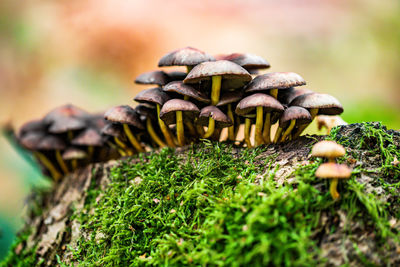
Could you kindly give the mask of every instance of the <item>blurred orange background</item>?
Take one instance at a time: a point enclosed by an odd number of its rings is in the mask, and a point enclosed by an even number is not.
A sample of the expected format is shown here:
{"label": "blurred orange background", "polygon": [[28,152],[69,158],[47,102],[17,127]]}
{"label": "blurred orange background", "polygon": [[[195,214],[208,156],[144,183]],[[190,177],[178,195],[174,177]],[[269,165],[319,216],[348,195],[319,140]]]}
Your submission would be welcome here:
{"label": "blurred orange background", "polygon": [[[271,71],[295,71],[306,79],[308,89],[331,94],[341,101],[345,109],[343,117],[347,122],[381,121],[390,128],[400,129],[400,30],[400,2],[396,0],[381,1],[377,0],[291,0],[269,1],[258,0],[186,1],[138,0],[40,1],[28,0],[23,2],[3,0],[0,9],[0,120],[2,124],[10,122],[17,128],[25,121],[43,116],[47,111],[61,104],[72,103],[91,111],[101,111],[118,104],[133,104],[132,99],[143,87],[134,85],[132,80],[140,73],[157,68],[158,59],[168,51],[187,46],[192,46],[212,54],[239,52],[247,52],[264,56],[271,64]],[[18,228],[24,200],[32,187],[47,185],[39,175],[33,173],[33,169],[23,161],[2,137],[0,143],[0,216],[7,225],[11,241],[13,231]],[[3,229],[3,246],[9,244],[4,239]],[[315,126],[308,131],[315,132]]]}

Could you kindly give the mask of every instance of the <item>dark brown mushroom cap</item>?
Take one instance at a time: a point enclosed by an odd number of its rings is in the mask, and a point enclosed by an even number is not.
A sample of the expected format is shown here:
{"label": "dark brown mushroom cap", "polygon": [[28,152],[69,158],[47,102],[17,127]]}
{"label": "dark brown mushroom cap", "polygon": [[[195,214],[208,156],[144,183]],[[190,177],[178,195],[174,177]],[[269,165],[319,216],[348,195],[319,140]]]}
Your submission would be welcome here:
{"label": "dark brown mushroom cap", "polygon": [[288,125],[291,120],[296,120],[296,124],[304,124],[309,123],[313,120],[312,119],[311,115],[307,109],[300,107],[296,106],[292,106],[286,109],[285,109],[281,116],[279,120],[279,126],[284,128]]}
{"label": "dark brown mushroom cap", "polygon": [[125,139],[125,135],[121,124],[111,123],[109,123],[101,129],[101,134],[108,136],[116,137],[121,139]]}
{"label": "dark brown mushroom cap", "polygon": [[52,135],[46,135],[40,140],[36,148],[36,149],[41,150],[62,150],[66,148],[66,144],[65,143],[60,137]]}
{"label": "dark brown mushroom cap", "polygon": [[38,145],[43,138],[45,137],[46,133],[44,132],[35,131],[33,132],[28,132],[18,138],[18,141],[21,146],[28,150],[36,150],[38,149]]}
{"label": "dark brown mushroom cap", "polygon": [[127,124],[135,127],[139,129],[144,129],[144,126],[140,120],[139,116],[135,110],[129,106],[127,105],[120,105],[122,106],[117,106],[110,109],[106,112],[104,116],[106,120],[116,123],[118,123]]}
{"label": "dark brown mushroom cap", "polygon": [[104,112],[100,113],[94,114],[92,114],[84,119],[87,121],[87,128],[93,128],[98,130],[99,132],[107,123],[107,122],[104,117]]}
{"label": "dark brown mushroom cap", "polygon": [[329,115],[337,115],[343,113],[343,108],[339,101],[333,96],[326,94],[313,93],[301,95],[295,98],[290,104],[290,106],[299,106],[304,108],[311,109],[318,108],[318,114]]}
{"label": "dark brown mushroom cap", "polygon": [[163,105],[163,106],[160,112],[160,118],[168,125],[176,123],[176,111],[182,111],[183,113],[183,117],[184,121],[193,121],[199,115],[200,111],[196,105],[191,102],[185,100],[179,99],[173,99],[168,101]]}
{"label": "dark brown mushroom cap", "polygon": [[340,164],[329,162],[328,163],[324,163],[319,166],[315,174],[317,178],[326,179],[335,179],[333,178],[340,179],[347,179],[351,177],[352,169],[348,167],[348,166],[344,164]]}
{"label": "dark brown mushroom cap", "polygon": [[65,160],[77,160],[87,158],[88,154],[83,150],[75,147],[69,147],[63,152],[62,157]]}
{"label": "dark brown mushroom cap", "polygon": [[55,134],[59,134],[64,133],[68,131],[75,131],[79,130],[84,129],[87,125],[86,121],[82,118],[83,119],[73,118],[60,118],[52,123],[48,129],[49,132]]}
{"label": "dark brown mushroom cap", "polygon": [[211,79],[212,76],[222,76],[222,87],[226,89],[234,89],[239,88],[243,86],[249,82],[252,78],[250,74],[243,68],[237,64],[230,61],[224,60],[221,60],[213,62],[204,62],[194,67],[188,74],[183,83],[199,83],[200,81],[207,80]]}
{"label": "dark brown mushroom cap", "polygon": [[245,88],[245,92],[252,92],[263,91],[273,89],[287,89],[291,87],[300,86],[306,84],[305,80],[299,75],[295,73],[291,72],[273,72],[259,75],[252,80]]}
{"label": "dark brown mushroom cap", "polygon": [[169,81],[182,81],[186,78],[187,74],[186,72],[176,71],[171,71],[173,72],[168,72],[167,74],[169,77]]}
{"label": "dark brown mushroom cap", "polygon": [[233,54],[215,56],[217,60],[226,60],[231,61],[241,66],[247,70],[250,70],[265,69],[270,67],[270,64],[263,58],[259,56],[253,54],[247,53],[231,53]]}
{"label": "dark brown mushroom cap", "polygon": [[167,84],[163,87],[163,91],[168,92],[172,92],[177,93],[184,96],[187,96],[194,99],[204,103],[209,103],[210,101],[206,95],[198,90],[192,86],[187,84],[185,84],[181,81],[175,81]]}
{"label": "dark brown mushroom cap", "polygon": [[99,131],[95,129],[91,128],[87,128],[77,136],[73,139],[72,138],[71,144],[81,146],[101,146],[105,143]]}
{"label": "dark brown mushroom cap", "polygon": [[149,108],[148,106],[141,104],[137,106],[136,105],[135,109],[137,113],[141,116],[148,117],[153,120],[157,118],[156,117],[157,114],[154,108]]}
{"label": "dark brown mushroom cap", "polygon": [[18,134],[18,138],[20,138],[27,134],[27,133],[34,132],[45,132],[47,128],[45,124],[42,120],[34,120],[27,122],[21,126],[21,127]]}
{"label": "dark brown mushroom cap", "polygon": [[47,113],[43,119],[44,124],[50,124],[63,118],[77,118],[79,119],[89,115],[89,113],[82,109],[70,104],[68,104],[56,108]]}
{"label": "dark brown mushroom cap", "polygon": [[162,91],[162,88],[149,88],[151,89],[147,89],[140,92],[135,96],[134,100],[140,103],[143,103],[158,104],[162,106],[165,102],[169,100],[170,98],[166,93]]}
{"label": "dark brown mushroom cap", "polygon": [[184,47],[186,48],[179,49],[171,52],[163,56],[158,63],[158,67],[169,66],[194,66],[207,61],[215,61],[214,57],[206,53],[195,48],[189,47]]}
{"label": "dark brown mushroom cap", "polygon": [[314,93],[313,91],[305,88],[299,88],[291,87],[286,90],[282,90],[279,94],[278,97],[278,101],[279,99],[280,103],[289,105],[293,99],[297,97],[298,96],[305,94]]}
{"label": "dark brown mushroom cap", "polygon": [[222,94],[219,101],[216,106],[223,106],[234,103],[238,102],[242,99],[243,95],[244,94],[240,91],[227,91]]}
{"label": "dark brown mushroom cap", "polygon": [[168,83],[170,79],[170,77],[163,71],[151,71],[140,74],[135,80],[135,83],[140,84],[150,84],[162,86]]}
{"label": "dark brown mushroom cap", "polygon": [[228,127],[233,125],[233,123],[229,117],[218,108],[215,106],[208,106],[203,108],[202,108],[200,113],[199,118],[197,121],[198,124],[204,126],[208,126],[209,120],[210,117],[215,120],[215,128],[223,128]]}
{"label": "dark brown mushroom cap", "polygon": [[270,112],[272,111],[281,112],[285,109],[284,108],[275,98],[266,94],[261,93],[258,93],[251,95],[244,98],[239,102],[236,108],[235,113],[241,116],[246,115],[250,113],[255,113],[255,108],[261,106],[264,108],[264,112]]}

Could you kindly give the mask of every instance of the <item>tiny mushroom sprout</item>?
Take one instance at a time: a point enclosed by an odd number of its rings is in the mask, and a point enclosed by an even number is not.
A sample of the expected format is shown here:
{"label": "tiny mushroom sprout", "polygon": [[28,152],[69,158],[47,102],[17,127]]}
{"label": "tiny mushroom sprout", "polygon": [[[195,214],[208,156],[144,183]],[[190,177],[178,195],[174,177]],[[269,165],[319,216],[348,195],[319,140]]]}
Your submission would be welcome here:
{"label": "tiny mushroom sprout", "polygon": [[339,164],[332,162],[327,162],[329,163],[324,163],[319,166],[315,174],[317,178],[324,179],[331,179],[330,186],[330,193],[332,197],[334,200],[338,200],[340,196],[340,195],[337,191],[337,187],[339,179],[346,179],[350,178],[352,170],[351,168],[344,164]]}
{"label": "tiny mushroom sprout", "polygon": [[66,149],[62,155],[62,158],[67,161],[70,161],[72,169],[75,170],[79,167],[78,162],[80,160],[86,159],[88,155],[87,154],[85,151],[75,147],[70,147]]}
{"label": "tiny mushroom sprout", "polygon": [[168,125],[176,123],[177,138],[179,146],[185,145],[184,121],[185,120],[192,121],[197,117],[200,112],[197,106],[189,101],[180,99],[173,99],[164,103],[164,104],[160,112],[160,118]]}
{"label": "tiny mushroom sprout", "polygon": [[346,152],[343,146],[333,141],[329,141],[325,140],[319,142],[314,145],[311,152],[313,157],[323,157],[327,158],[329,162],[335,162],[336,158],[344,156]]}

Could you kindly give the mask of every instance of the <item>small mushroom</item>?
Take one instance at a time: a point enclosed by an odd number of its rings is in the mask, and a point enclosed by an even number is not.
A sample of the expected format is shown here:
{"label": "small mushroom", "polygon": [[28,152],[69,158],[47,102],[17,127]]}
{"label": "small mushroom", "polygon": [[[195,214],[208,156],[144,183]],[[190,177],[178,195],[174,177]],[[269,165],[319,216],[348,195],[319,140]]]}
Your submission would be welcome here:
{"label": "small mushroom", "polygon": [[169,82],[170,78],[166,72],[162,71],[155,70],[157,71],[151,71],[140,74],[135,80],[135,83],[140,84],[145,84],[154,85],[163,86]]}
{"label": "small mushroom", "polygon": [[350,178],[352,170],[351,168],[344,164],[339,164],[332,162],[327,162],[329,163],[324,163],[319,166],[315,174],[317,178],[324,179],[331,179],[330,186],[330,193],[332,197],[334,200],[338,200],[340,196],[340,195],[337,191],[337,187],[339,179],[346,179]]}
{"label": "small mushroom", "polygon": [[153,126],[153,121],[157,121],[155,112],[154,108],[149,107],[144,104],[139,104],[135,109],[139,115],[143,116],[143,119],[146,123],[146,129],[152,139],[158,146],[162,148],[167,146],[164,142],[159,136],[159,135]]}
{"label": "small mushroom", "polygon": [[343,146],[333,141],[329,141],[325,140],[319,142],[314,145],[311,152],[313,157],[323,157],[327,158],[329,162],[333,162],[334,163],[336,158],[344,156],[346,152]]}
{"label": "small mushroom", "polygon": [[62,158],[67,161],[70,161],[72,169],[75,170],[78,168],[78,161],[81,160],[86,159],[88,156],[86,152],[85,151],[75,147],[70,147],[66,149],[62,155]]}
{"label": "small mushroom", "polygon": [[87,147],[88,151],[88,158],[93,161],[94,153],[94,147],[100,147],[104,145],[104,141],[101,135],[100,131],[94,128],[87,128],[78,135],[72,140],[71,139],[71,144],[77,146],[83,146]]}
{"label": "small mushroom", "polygon": [[220,108],[224,106],[227,106],[227,114],[233,123],[233,125],[228,127],[228,140],[233,141],[235,141],[236,136],[239,129],[240,123],[239,115],[238,117],[236,114],[235,118],[233,112],[232,105],[239,102],[242,98],[244,94],[240,91],[232,91],[234,92],[228,91],[230,92],[226,92],[221,95],[220,100],[216,106]]}
{"label": "small mushroom", "polygon": [[[279,137],[283,143],[285,141],[287,136],[289,136],[293,129],[294,129],[295,125],[301,125],[306,123],[307,124],[311,122],[311,116],[307,109],[302,108],[302,107],[293,106],[284,110],[279,120],[279,126],[275,135],[274,139],[274,143],[278,143]],[[282,132],[283,132],[282,138],[281,136]]]}
{"label": "small mushroom", "polygon": [[348,123],[343,120],[340,116],[336,115],[337,116],[324,115],[320,115],[318,116],[317,117],[317,122],[318,130],[320,130],[325,127],[327,130],[327,134],[330,134],[331,129],[334,127],[342,125],[347,125]]}
{"label": "small mushroom", "polygon": [[[117,146],[116,150],[117,150],[119,154],[123,157],[132,155],[133,153],[128,147],[125,142],[125,137],[122,126],[121,124],[112,123],[110,122],[101,129],[101,132],[103,135],[110,136],[114,139],[113,140]],[[110,144],[110,141],[106,143]],[[111,147],[115,147],[112,144]]]}
{"label": "small mushroom", "polygon": [[224,55],[220,55],[216,56],[217,61],[218,60],[226,60],[231,61],[239,65],[248,71],[256,71],[262,69],[266,69],[270,67],[270,64],[263,58],[259,56],[253,54],[247,53],[231,53],[233,54]]}
{"label": "small mushroom", "polygon": [[292,87],[285,90],[281,90],[278,96],[278,101],[279,99],[280,103],[287,105],[290,105],[291,101],[297,97],[304,94],[314,93],[313,91],[306,88],[300,88]]}
{"label": "small mushroom", "polygon": [[225,114],[218,108],[215,106],[208,106],[201,109],[197,123],[200,125],[204,126],[208,126],[208,127],[207,131],[203,137],[204,138],[210,138],[213,134],[215,129],[220,129],[231,126],[233,124],[230,118]]}

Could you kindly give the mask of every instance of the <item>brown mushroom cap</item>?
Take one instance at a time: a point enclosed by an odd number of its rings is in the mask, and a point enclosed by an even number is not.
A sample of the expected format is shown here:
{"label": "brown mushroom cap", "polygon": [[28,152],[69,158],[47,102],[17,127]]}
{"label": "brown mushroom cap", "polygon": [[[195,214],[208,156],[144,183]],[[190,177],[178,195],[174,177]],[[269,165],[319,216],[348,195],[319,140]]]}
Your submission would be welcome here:
{"label": "brown mushroom cap", "polygon": [[283,104],[289,105],[293,99],[294,99],[298,96],[305,94],[314,93],[313,91],[305,88],[299,88],[291,87],[286,90],[282,90],[279,94],[278,96],[278,100]]}
{"label": "brown mushroom cap", "polygon": [[221,96],[219,101],[216,106],[223,106],[234,103],[238,102],[242,99],[243,95],[244,94],[240,91],[225,91]]}
{"label": "brown mushroom cap", "polygon": [[177,93],[184,96],[187,96],[194,99],[204,103],[209,103],[210,101],[206,95],[193,87],[193,86],[186,84],[185,84],[181,81],[175,81],[167,84],[163,87],[163,91],[168,92],[172,92]]}
{"label": "brown mushroom cap", "polygon": [[150,84],[162,86],[168,83],[170,78],[169,77],[164,71],[151,71],[140,74],[135,80],[135,83],[140,84]]}
{"label": "brown mushroom cap", "polygon": [[195,48],[189,47],[184,47],[186,48],[179,49],[171,52],[163,56],[158,63],[158,67],[169,66],[194,66],[207,61],[215,61],[214,57],[206,53]]}
{"label": "brown mushroom cap", "polygon": [[86,121],[82,118],[83,119],[71,118],[60,118],[52,123],[48,130],[50,133],[57,134],[65,133],[68,131],[75,131],[79,130],[84,129],[87,125]]}
{"label": "brown mushroom cap", "polygon": [[47,127],[46,127],[45,123],[41,120],[34,120],[27,122],[21,126],[21,127],[18,134],[18,138],[20,138],[29,133],[34,132],[45,132]]}
{"label": "brown mushroom cap", "polygon": [[148,117],[153,120],[156,119],[156,112],[154,108],[151,108],[146,105],[142,104],[141,104],[137,106],[136,105],[135,109],[137,113],[141,116]]}
{"label": "brown mushroom cap", "polygon": [[[84,110],[70,104],[68,104],[56,108],[47,113],[43,119],[43,122],[48,125],[64,120],[65,124],[66,123],[70,121],[78,120],[79,121],[86,116],[90,115],[89,113]],[[79,123],[75,123],[75,125],[77,124]],[[74,130],[76,129],[71,129]]]}
{"label": "brown mushroom cap", "polygon": [[101,129],[101,134],[114,137],[121,138],[119,139],[125,140],[125,135],[121,124],[111,123],[109,123]]}
{"label": "brown mushroom cap", "polygon": [[226,60],[231,61],[239,65],[247,70],[252,70],[265,69],[270,67],[270,64],[263,58],[259,56],[253,54],[247,53],[231,53],[233,54],[215,56],[217,60]]}
{"label": "brown mushroom cap", "polygon": [[311,114],[308,111],[308,110],[301,107],[293,106],[290,107],[286,109],[285,109],[281,116],[279,120],[279,123],[280,127],[286,127],[288,123],[292,120],[296,120],[296,124],[303,124],[310,123],[312,120]]}
{"label": "brown mushroom cap", "polygon": [[348,166],[344,164],[339,164],[330,162],[328,163],[324,163],[319,166],[315,174],[317,178],[326,179],[347,179],[351,177],[351,175],[352,169],[348,167]]}
{"label": "brown mushroom cap", "polygon": [[139,129],[145,129],[137,113],[134,109],[127,105],[120,105],[122,106],[117,106],[110,109],[106,112],[104,116],[106,120],[116,123],[118,123],[127,124],[135,127]]}
{"label": "brown mushroom cap", "polygon": [[183,113],[183,119],[186,121],[192,121],[197,117],[200,112],[200,111],[196,105],[188,101],[180,99],[173,99],[168,101],[163,105],[163,106],[160,112],[160,118],[168,125],[176,123],[176,111],[182,111]]}
{"label": "brown mushroom cap", "polygon": [[98,130],[91,128],[87,128],[77,136],[73,139],[72,138],[71,144],[79,146],[101,146],[105,143],[101,135]]}
{"label": "brown mushroom cap", "polygon": [[210,117],[215,120],[215,128],[223,128],[228,127],[233,125],[233,123],[229,117],[218,108],[215,106],[208,106],[203,108],[202,107],[197,123],[200,125],[204,126],[208,126],[209,120]]}
{"label": "brown mushroom cap", "polygon": [[176,71],[170,71],[172,72],[168,72],[167,74],[169,77],[169,81],[182,81],[186,78],[187,74],[186,72]]}
{"label": "brown mushroom cap", "polygon": [[287,89],[296,86],[300,86],[306,84],[305,80],[299,75],[295,73],[291,72],[273,72],[269,73],[263,74],[254,78],[246,87],[244,92],[255,92],[268,90],[273,89]]}
{"label": "brown mushroom cap", "polygon": [[62,150],[66,148],[66,145],[64,141],[59,137],[52,135],[46,135],[40,140],[36,147],[36,149],[41,150]]}
{"label": "brown mushroom cap", "polygon": [[252,95],[251,95],[244,98],[239,102],[236,108],[235,113],[241,116],[243,116],[253,112],[254,111],[256,107],[262,106],[264,108],[264,112],[269,112],[273,111],[282,112],[284,111],[284,107],[280,104],[278,100],[269,95],[261,93],[257,93]]}
{"label": "brown mushroom cap", "polygon": [[329,115],[337,115],[343,113],[343,108],[339,101],[333,96],[326,94],[313,93],[301,95],[295,98],[290,104],[290,106],[300,106],[304,108],[311,109],[318,108],[318,114]]}
{"label": "brown mushroom cap", "polygon": [[314,145],[311,152],[313,157],[318,157],[335,158],[344,156],[346,152],[343,146],[333,141],[329,141],[325,140],[319,142]]}
{"label": "brown mushroom cap", "polygon": [[154,105],[157,104],[162,106],[165,102],[169,100],[171,98],[166,94],[168,93],[163,92],[161,88],[149,88],[151,89],[147,89],[140,92],[135,96],[134,100],[140,103],[149,103]]}
{"label": "brown mushroom cap", "polygon": [[37,150],[38,148],[38,146],[41,140],[45,137],[46,133],[44,132],[34,131],[36,132],[28,132],[18,138],[18,141],[21,146],[28,150]]}
{"label": "brown mushroom cap", "polygon": [[88,154],[83,150],[75,147],[70,147],[64,151],[62,155],[62,158],[65,160],[77,160],[87,158]]}
{"label": "brown mushroom cap", "polygon": [[243,68],[235,63],[225,60],[218,60],[220,61],[208,62],[204,62],[194,67],[188,74],[183,83],[198,83],[202,81],[211,79],[212,76],[222,76],[222,85],[227,84],[227,87],[223,86],[223,88],[235,89],[243,86],[249,82],[252,78],[250,74]]}

